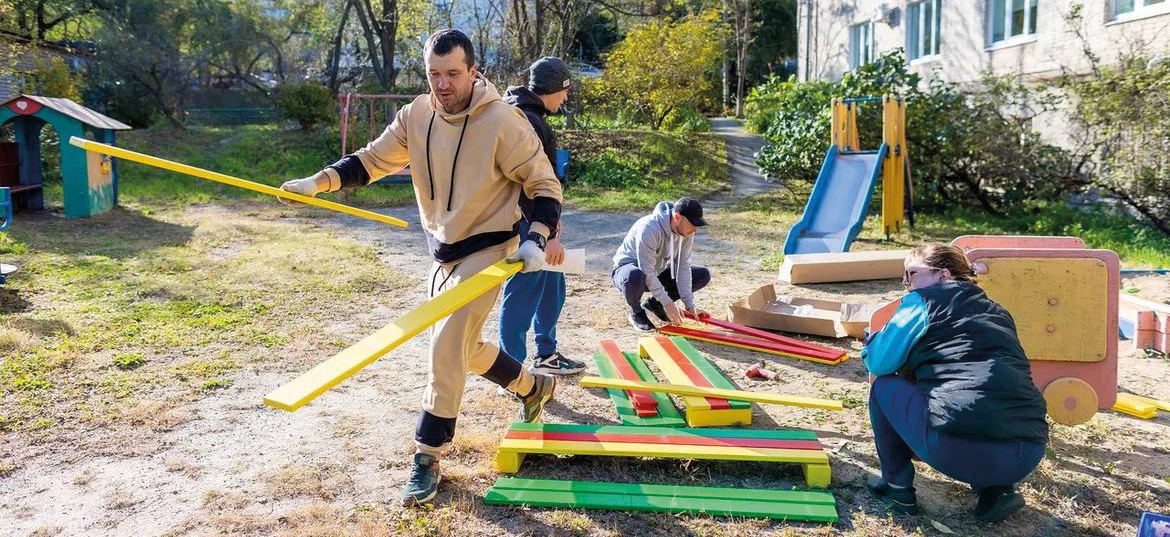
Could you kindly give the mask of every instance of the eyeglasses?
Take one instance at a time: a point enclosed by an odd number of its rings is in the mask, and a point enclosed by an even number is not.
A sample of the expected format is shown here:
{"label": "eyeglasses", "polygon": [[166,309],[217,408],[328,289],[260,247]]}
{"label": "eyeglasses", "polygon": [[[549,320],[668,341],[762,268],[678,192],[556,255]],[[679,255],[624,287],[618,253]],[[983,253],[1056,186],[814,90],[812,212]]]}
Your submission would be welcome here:
{"label": "eyeglasses", "polygon": [[916,274],[923,272],[930,272],[935,271],[940,269],[932,268],[916,268],[914,269],[906,269],[903,276],[902,283],[904,286],[909,287],[912,279]]}

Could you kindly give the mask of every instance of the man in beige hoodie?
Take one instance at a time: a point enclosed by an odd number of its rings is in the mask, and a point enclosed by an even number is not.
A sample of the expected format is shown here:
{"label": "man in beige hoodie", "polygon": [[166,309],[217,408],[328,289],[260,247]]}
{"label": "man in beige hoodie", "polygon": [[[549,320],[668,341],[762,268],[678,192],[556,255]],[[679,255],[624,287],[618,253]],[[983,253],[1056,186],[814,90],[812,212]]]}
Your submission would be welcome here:
{"label": "man in beige hoodie", "polygon": [[[413,184],[426,239],[434,260],[429,283],[431,298],[502,259],[523,260],[523,272],[540,271],[544,263],[544,245],[559,221],[562,196],[560,185],[536,135],[521,110],[503,102],[495,87],[477,72],[471,39],[458,30],[448,29],[431,34],[423,50],[431,93],[420,96],[399,111],[390,126],[375,140],[313,176],[285,183],[281,189],[307,195],[367,184],[410,165]],[[430,344],[428,382],[415,435],[416,449],[411,476],[404,492],[403,504],[408,506],[433,500],[440,480],[438,457],[452,441],[468,370],[476,373],[514,393],[522,404],[519,421],[535,422],[556,388],[553,376],[532,374],[492,343],[484,342],[481,332],[500,290],[498,286],[434,325]],[[528,237],[518,237],[520,210],[516,202],[521,191],[536,203]]]}

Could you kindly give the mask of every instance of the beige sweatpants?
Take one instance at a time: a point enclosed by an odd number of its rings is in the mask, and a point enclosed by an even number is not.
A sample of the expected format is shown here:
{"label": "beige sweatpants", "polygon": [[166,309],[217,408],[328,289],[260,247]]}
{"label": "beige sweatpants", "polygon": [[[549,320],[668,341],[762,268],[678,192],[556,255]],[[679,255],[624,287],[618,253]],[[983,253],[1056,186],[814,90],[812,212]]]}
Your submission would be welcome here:
{"label": "beige sweatpants", "polygon": [[[468,372],[481,375],[489,370],[499,355],[498,345],[483,340],[482,330],[501,291],[502,285],[478,297],[432,327],[429,355],[428,384],[424,394],[423,410],[439,418],[457,418]],[[518,248],[518,238],[509,242],[482,250],[453,263],[434,263],[432,267],[432,298],[506,257]],[[526,369],[520,368],[520,375],[508,385],[507,389],[515,393],[528,393],[533,387],[533,378]],[[447,445],[436,447],[416,442],[418,451],[437,456]]]}

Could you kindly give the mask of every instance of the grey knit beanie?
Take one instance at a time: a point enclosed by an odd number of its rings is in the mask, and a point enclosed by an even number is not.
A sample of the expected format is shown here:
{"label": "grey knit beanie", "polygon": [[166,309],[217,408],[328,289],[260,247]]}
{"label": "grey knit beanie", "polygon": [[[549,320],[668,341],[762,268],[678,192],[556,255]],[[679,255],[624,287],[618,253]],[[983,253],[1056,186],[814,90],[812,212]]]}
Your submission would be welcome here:
{"label": "grey knit beanie", "polygon": [[538,60],[531,65],[529,70],[530,74],[528,88],[538,95],[544,95],[551,94],[568,89],[570,85],[570,72],[566,63],[561,59],[554,57],[545,57]]}

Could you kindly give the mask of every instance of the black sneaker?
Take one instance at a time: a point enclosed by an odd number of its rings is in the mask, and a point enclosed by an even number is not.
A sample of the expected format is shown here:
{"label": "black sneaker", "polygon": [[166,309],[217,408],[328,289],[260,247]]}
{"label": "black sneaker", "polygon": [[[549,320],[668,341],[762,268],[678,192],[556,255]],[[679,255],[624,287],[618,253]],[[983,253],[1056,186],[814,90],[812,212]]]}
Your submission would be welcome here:
{"label": "black sneaker", "polygon": [[629,313],[628,319],[632,327],[640,331],[647,332],[651,332],[656,329],[647,316],[645,310],[641,310]]}
{"label": "black sneaker", "polygon": [[903,488],[893,488],[879,476],[870,476],[866,482],[868,490],[888,505],[890,509],[898,513],[907,514],[916,514],[918,510],[915,487]]}
{"label": "black sneaker", "polygon": [[651,312],[664,323],[671,323],[663,305],[654,297],[651,297],[641,303],[643,309]]}
{"label": "black sneaker", "polygon": [[441,475],[439,469],[439,461],[433,456],[422,453],[415,453],[410,478],[404,491],[402,502],[403,507],[410,507],[432,501],[436,495],[438,486],[441,480]]}
{"label": "black sneaker", "polygon": [[983,488],[978,496],[978,500],[974,509],[974,518],[986,522],[998,522],[1006,519],[1025,506],[1025,499],[1011,486],[991,486]]}
{"label": "black sneaker", "polygon": [[516,396],[523,403],[517,419],[522,422],[529,423],[533,423],[538,421],[543,410],[545,403],[552,399],[556,384],[556,378],[550,375],[540,374],[534,374],[534,384],[531,392],[526,396]]}
{"label": "black sneaker", "polygon": [[551,354],[546,356],[538,356],[532,368],[533,373],[561,375],[568,375],[582,372],[585,368],[586,364],[564,357],[559,351],[555,351]]}

